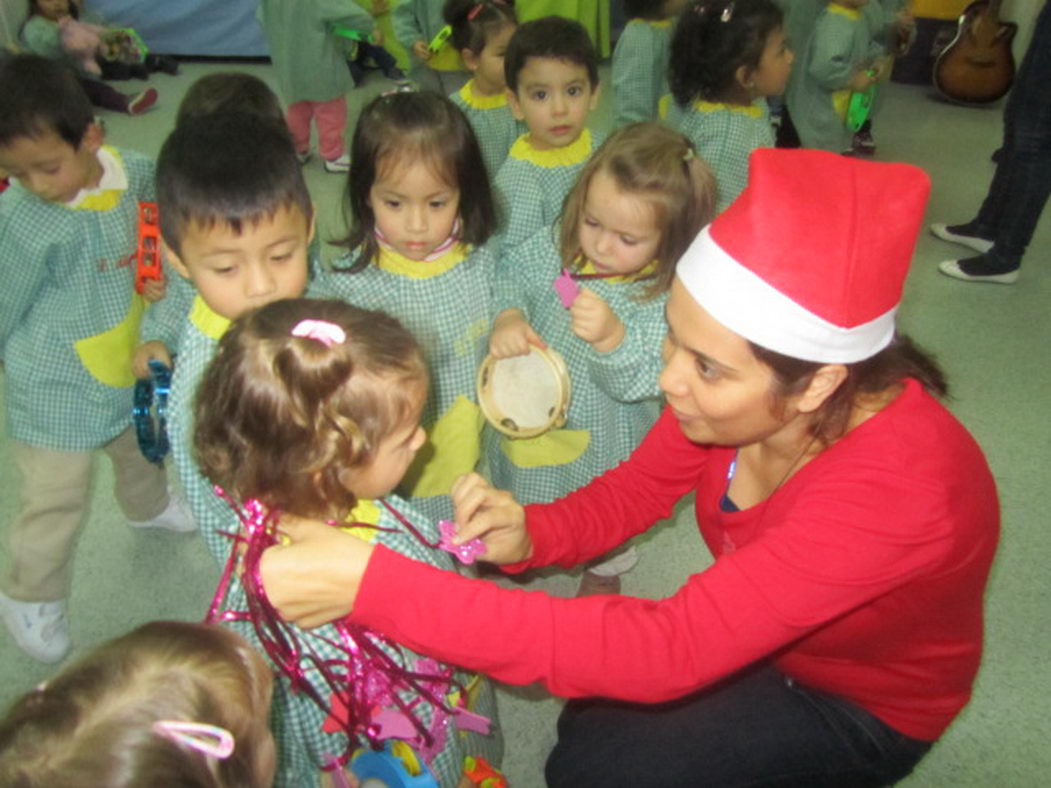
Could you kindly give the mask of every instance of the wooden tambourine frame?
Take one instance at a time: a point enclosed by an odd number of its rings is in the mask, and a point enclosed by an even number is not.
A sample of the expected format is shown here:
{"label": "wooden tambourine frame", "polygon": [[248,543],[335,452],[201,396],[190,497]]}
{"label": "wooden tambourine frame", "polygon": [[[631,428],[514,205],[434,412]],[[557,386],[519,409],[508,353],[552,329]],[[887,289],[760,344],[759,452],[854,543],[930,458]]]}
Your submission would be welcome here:
{"label": "wooden tambourine frame", "polygon": [[563,357],[555,350],[531,346],[530,354],[499,360],[489,355],[479,368],[476,382],[478,401],[485,417],[494,428],[511,438],[533,438],[565,425],[571,394],[570,377]]}

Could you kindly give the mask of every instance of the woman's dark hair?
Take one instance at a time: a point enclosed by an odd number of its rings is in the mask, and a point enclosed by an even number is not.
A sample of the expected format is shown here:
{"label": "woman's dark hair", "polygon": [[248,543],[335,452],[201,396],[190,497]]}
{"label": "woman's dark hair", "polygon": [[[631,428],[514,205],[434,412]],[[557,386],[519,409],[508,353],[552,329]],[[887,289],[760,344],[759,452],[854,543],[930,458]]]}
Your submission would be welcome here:
{"label": "woman's dark hair", "polygon": [[517,20],[513,0],[486,0],[480,3],[473,0],[446,0],[443,7],[443,18],[452,28],[451,41],[457,51],[468,50],[476,54],[481,53],[490,38],[508,25],[517,26]]}
{"label": "woman's dark hair", "polygon": [[240,234],[245,223],[253,224],[273,215],[281,208],[297,207],[309,222],[313,215],[312,203],[287,128],[258,115],[234,112],[221,112],[211,115],[186,118],[176,126],[163,145],[157,162],[156,185],[161,233],[168,246],[179,255],[188,223],[208,227],[224,223]]}
{"label": "woman's dark hair", "polygon": [[337,270],[349,273],[361,272],[377,255],[380,248],[375,236],[375,216],[369,201],[371,189],[382,169],[408,165],[421,160],[431,167],[446,183],[459,189],[460,240],[471,245],[482,245],[488,240],[495,226],[496,214],[489,178],[476,137],[463,112],[446,97],[430,92],[401,92],[376,97],[362,110],[355,129],[351,150],[352,161],[345,196],[351,219],[350,233],[340,244],[352,249],[361,248],[357,258],[349,268]]}
{"label": "woman's dark hair", "polygon": [[[202,473],[240,503],[256,498],[269,509],[325,519],[343,520],[357,501],[345,482],[373,458],[381,441],[414,417],[427,392],[427,370],[416,340],[394,317],[333,300],[290,299],[274,302],[236,319],[220,341],[216,355],[204,374],[196,396],[194,453]],[[291,333],[302,320],[322,321],[340,327],[346,339],[329,344]]]}
{"label": "woman's dark hair", "polygon": [[20,137],[33,138],[53,132],[74,148],[78,149],[90,124],[94,122],[94,111],[72,68],[63,63],[33,54],[22,54],[3,61],[0,67],[0,146],[7,146]]}
{"label": "woman's dark hair", "polygon": [[[919,347],[907,335],[897,334],[890,344],[870,358],[845,365],[848,374],[839,386],[818,409],[814,421],[813,432],[816,439],[828,445],[846,433],[853,408],[868,395],[877,394],[903,382],[907,378],[915,378],[930,392],[940,397],[948,396],[948,385],[944,374],[934,358]],[[779,413],[785,399],[804,391],[815,373],[826,364],[793,358],[749,342],[750,348],[757,359],[771,368],[774,374],[773,411]]]}
{"label": "woman's dark hair", "polygon": [[772,0],[699,0],[690,4],[679,17],[670,45],[669,86],[677,104],[684,107],[696,99],[719,100],[734,86],[737,70],[742,66],[757,68],[769,34],[782,27],[782,12]]}

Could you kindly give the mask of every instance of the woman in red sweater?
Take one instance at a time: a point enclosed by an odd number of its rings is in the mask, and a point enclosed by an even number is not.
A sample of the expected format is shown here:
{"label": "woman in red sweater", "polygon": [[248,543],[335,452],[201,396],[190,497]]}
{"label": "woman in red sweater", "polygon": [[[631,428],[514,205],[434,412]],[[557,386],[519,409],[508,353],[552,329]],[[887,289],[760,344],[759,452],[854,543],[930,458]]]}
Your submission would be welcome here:
{"label": "woman in red sweater", "polygon": [[925,174],[910,166],[862,162],[816,151],[763,149],[752,155],[749,186],[737,201],[700,234],[679,264],[667,307],[668,335],[661,384],[668,408],[631,458],[575,493],[551,504],[523,507],[473,474],[454,487],[459,539],[483,538],[489,560],[512,572],[553,564],[570,567],[599,556],[669,515],[680,497],[695,491],[698,528],[716,562],[659,602],[615,595],[570,600],[515,590],[437,570],[314,523],[287,523],[292,544],[271,549],[262,565],[268,593],[283,615],[310,626],[345,614],[417,650],[512,683],[539,682],[568,699],[546,774],[551,786],[887,785],[907,775],[968,700],[981,655],[983,593],[999,532],[996,488],[979,446],[933,395],[945,394],[944,378],[931,360],[895,331],[893,323],[929,189]]}

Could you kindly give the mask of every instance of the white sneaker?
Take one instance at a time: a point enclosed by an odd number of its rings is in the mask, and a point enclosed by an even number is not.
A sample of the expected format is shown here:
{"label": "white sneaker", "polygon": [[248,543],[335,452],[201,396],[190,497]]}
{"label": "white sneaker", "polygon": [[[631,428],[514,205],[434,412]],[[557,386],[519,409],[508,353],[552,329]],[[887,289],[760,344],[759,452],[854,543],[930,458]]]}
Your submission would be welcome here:
{"label": "white sneaker", "polygon": [[327,173],[344,173],[349,172],[351,161],[348,153],[345,153],[336,160],[324,160],[324,168]]}
{"label": "white sneaker", "polygon": [[0,613],[8,630],[22,649],[33,658],[46,663],[55,663],[61,661],[71,649],[66,612],[66,601],[40,602],[24,602],[11,599],[0,591]]}
{"label": "white sneaker", "polygon": [[128,520],[128,525],[135,528],[157,528],[182,533],[191,532],[197,530],[197,525],[191,514],[187,509],[182,497],[169,490],[169,502],[164,511],[152,519],[145,521],[134,521]]}

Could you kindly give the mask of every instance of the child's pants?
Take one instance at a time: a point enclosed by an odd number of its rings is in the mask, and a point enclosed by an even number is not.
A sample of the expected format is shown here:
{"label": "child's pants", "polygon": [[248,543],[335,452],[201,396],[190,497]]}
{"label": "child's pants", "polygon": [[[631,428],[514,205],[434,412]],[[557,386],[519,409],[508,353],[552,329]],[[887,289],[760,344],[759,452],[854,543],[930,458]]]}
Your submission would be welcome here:
{"label": "child's pants", "polygon": [[[89,501],[92,451],[59,451],[32,446],[14,441],[11,445],[15,463],[22,476],[21,509],[8,530],[8,563],[2,583],[4,593],[17,601],[44,602],[66,599],[71,584],[73,547]],[[148,462],[139,451],[134,430],[130,428],[102,448],[109,457],[114,469],[116,499],[126,518],[132,521],[147,521],[161,514],[168,505],[166,474],[162,467]]]}
{"label": "child's pants", "polygon": [[316,122],[318,134],[318,150],[323,159],[330,161],[340,158],[345,152],[344,132],[346,127],[347,109],[345,97],[341,96],[324,102],[301,101],[288,106],[287,121],[297,153],[307,153],[310,148],[311,119]]}

